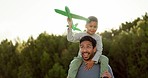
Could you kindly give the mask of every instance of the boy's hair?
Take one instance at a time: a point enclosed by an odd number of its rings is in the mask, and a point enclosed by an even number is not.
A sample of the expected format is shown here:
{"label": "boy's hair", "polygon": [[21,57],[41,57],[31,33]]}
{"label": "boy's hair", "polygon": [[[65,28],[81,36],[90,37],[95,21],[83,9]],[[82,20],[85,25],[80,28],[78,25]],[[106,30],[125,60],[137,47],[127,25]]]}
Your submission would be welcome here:
{"label": "boy's hair", "polygon": [[98,23],[98,19],[94,16],[89,16],[88,19],[87,23],[86,21],[87,24],[91,22],[92,21],[94,21]]}
{"label": "boy's hair", "polygon": [[90,36],[85,36],[80,39],[80,44],[84,41],[90,41],[92,44],[93,48],[96,47],[96,43],[97,43],[95,39]]}

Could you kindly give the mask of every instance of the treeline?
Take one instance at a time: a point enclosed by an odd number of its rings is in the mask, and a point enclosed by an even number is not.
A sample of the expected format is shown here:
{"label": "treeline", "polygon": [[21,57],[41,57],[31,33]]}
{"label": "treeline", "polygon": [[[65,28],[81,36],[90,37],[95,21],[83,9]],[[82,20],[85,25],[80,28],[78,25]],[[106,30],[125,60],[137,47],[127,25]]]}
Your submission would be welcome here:
{"label": "treeline", "polygon": [[[16,44],[13,44],[11,40],[10,42],[8,39],[1,41],[0,46],[0,78],[66,78],[68,69],[70,62],[77,54],[79,48],[79,44],[78,43],[74,43],[68,42],[65,35],[60,36],[52,35],[47,34],[49,33],[43,32],[35,39],[32,37],[28,38],[27,42],[22,42],[16,41]],[[115,78],[147,78],[148,76],[148,17],[147,12],[142,18],[138,18],[131,22],[122,23],[119,29],[113,29],[110,31],[106,31],[99,34],[102,36],[103,44],[103,54],[107,56],[109,59],[111,67],[112,67]]]}

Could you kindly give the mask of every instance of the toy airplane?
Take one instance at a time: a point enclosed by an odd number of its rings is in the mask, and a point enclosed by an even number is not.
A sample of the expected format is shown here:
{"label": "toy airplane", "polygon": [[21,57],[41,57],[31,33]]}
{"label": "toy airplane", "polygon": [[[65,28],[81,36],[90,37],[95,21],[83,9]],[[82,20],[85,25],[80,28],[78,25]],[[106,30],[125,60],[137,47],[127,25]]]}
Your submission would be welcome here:
{"label": "toy airplane", "polygon": [[[66,5],[65,7],[65,11],[59,10],[60,9],[55,9],[55,12],[68,17],[71,21],[72,19],[73,18],[83,20],[88,21],[88,19],[84,17],[74,14],[70,13],[70,11],[68,7]],[[74,24],[76,25],[72,25],[72,29],[75,30],[82,31],[78,28],[77,27],[78,24]]]}

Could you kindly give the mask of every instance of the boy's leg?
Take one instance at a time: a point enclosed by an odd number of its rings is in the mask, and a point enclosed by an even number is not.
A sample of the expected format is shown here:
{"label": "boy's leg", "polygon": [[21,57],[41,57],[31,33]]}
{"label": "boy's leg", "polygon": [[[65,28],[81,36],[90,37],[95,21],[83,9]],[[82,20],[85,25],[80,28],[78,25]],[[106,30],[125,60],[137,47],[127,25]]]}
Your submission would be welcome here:
{"label": "boy's leg", "polygon": [[68,72],[68,77],[66,78],[75,78],[79,68],[82,62],[82,57],[73,57],[75,58],[71,61]]}
{"label": "boy's leg", "polygon": [[105,71],[109,71],[108,70],[109,59],[104,55],[101,55],[99,60],[101,65],[100,72],[100,76],[101,78],[103,74]]}

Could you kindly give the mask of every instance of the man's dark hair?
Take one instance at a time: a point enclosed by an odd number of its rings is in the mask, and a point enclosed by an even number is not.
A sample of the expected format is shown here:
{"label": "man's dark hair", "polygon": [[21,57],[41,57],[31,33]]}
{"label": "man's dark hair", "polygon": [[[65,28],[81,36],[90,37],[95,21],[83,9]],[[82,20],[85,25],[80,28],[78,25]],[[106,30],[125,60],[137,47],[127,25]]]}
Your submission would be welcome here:
{"label": "man's dark hair", "polygon": [[88,19],[87,23],[86,21],[87,24],[91,22],[92,21],[94,21],[98,23],[98,19],[94,16],[89,16]]}
{"label": "man's dark hair", "polygon": [[90,41],[92,44],[93,48],[96,47],[96,43],[97,43],[95,39],[90,36],[85,36],[80,39],[80,44],[84,41]]}

